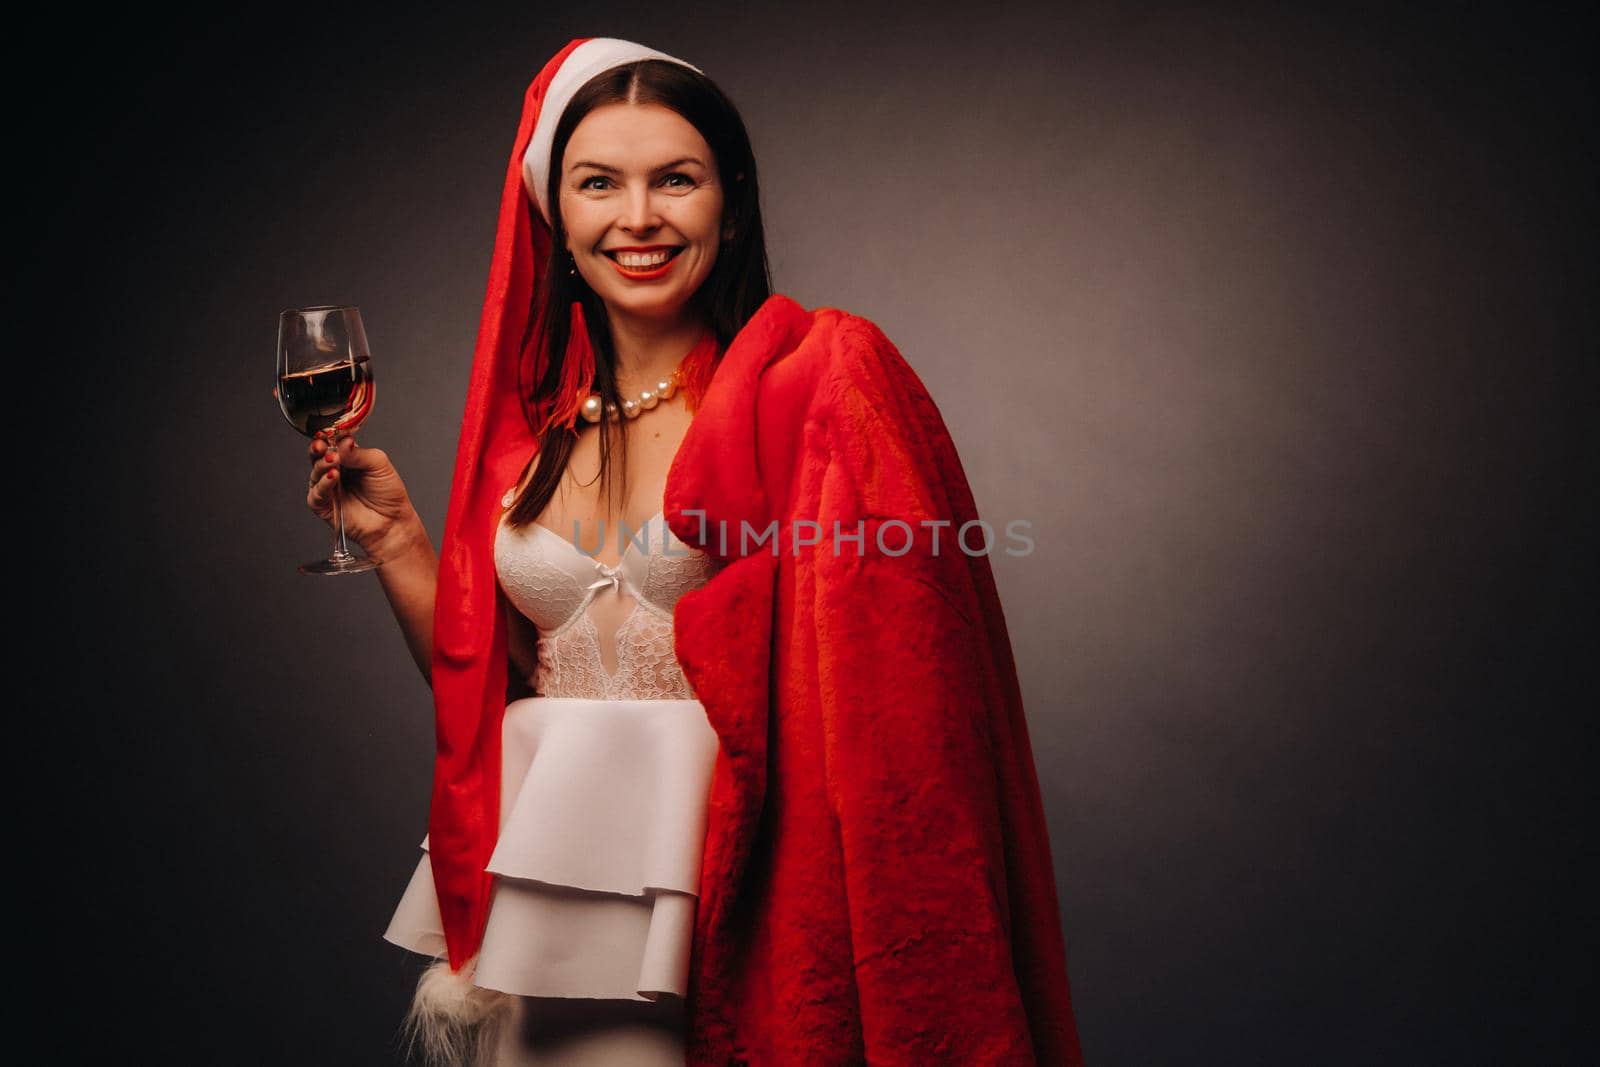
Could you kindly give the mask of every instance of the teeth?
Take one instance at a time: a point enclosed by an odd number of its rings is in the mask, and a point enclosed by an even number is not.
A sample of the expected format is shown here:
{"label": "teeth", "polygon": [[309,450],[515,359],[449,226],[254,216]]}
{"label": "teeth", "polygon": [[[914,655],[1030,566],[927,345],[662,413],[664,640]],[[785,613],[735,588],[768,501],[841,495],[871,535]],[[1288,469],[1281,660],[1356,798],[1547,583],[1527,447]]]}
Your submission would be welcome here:
{"label": "teeth", "polygon": [[615,258],[621,265],[631,268],[648,268],[662,265],[671,257],[672,253],[668,251],[649,253],[623,252],[615,253]]}

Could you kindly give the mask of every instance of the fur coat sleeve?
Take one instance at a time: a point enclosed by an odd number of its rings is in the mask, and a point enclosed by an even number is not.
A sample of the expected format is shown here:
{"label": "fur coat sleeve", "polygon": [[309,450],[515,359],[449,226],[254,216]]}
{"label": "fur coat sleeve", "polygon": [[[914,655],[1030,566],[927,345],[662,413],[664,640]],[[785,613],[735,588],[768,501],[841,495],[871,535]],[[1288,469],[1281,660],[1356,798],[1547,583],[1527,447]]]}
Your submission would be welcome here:
{"label": "fur coat sleeve", "polygon": [[[970,490],[937,408],[915,373],[873,323],[832,309],[809,312],[775,295],[735,339],[669,474],[667,512],[675,533],[724,559],[714,580],[678,601],[678,656],[721,741],[712,794],[690,979],[690,1064],[1080,1064],[1049,842],[1006,628]],[[771,543],[754,539],[777,524]],[[1003,550],[997,530],[987,551]]]}

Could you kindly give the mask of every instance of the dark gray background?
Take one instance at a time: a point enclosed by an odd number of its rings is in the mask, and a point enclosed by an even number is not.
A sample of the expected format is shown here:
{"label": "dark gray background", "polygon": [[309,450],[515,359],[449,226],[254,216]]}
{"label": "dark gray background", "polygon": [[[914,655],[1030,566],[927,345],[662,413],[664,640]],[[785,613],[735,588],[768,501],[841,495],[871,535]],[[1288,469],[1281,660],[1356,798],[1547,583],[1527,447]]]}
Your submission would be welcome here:
{"label": "dark gray background", "polygon": [[17,608],[45,639],[21,666],[27,718],[52,727],[51,749],[16,745],[20,773],[49,772],[24,799],[21,826],[47,846],[27,868],[29,961],[62,968],[69,1038],[138,1062],[387,1063],[417,962],[379,937],[419,854],[429,798],[432,708],[374,579],[303,579],[292,568],[326,550],[325,528],[303,508],[304,449],[270,398],[274,316],[286,305],[357,302],[374,342],[379,402],[361,440],[390,451],[437,539],[504,173],[528,79],[571,36],[626,36],[696,62],[735,98],[756,142],[778,290],[869,316],[898,344],[941,404],[985,516],[1034,522],[1035,555],[993,559],[1016,649],[1054,848],[1078,1019],[1090,1064],[1506,1063],[1576,1061],[1591,983],[1592,931],[1575,862],[1590,852],[1577,627],[1593,589],[1592,463],[1580,418],[1595,399],[1593,99],[1574,18],[1549,9],[1114,5],[940,7],[810,3],[776,11],[721,4],[518,5],[497,16],[281,8],[177,19],[144,10],[67,25],[22,15],[11,49],[14,156],[41,187],[12,201],[11,315],[15,366],[52,369],[35,401],[58,412],[13,461],[46,501],[14,559],[50,592]]}

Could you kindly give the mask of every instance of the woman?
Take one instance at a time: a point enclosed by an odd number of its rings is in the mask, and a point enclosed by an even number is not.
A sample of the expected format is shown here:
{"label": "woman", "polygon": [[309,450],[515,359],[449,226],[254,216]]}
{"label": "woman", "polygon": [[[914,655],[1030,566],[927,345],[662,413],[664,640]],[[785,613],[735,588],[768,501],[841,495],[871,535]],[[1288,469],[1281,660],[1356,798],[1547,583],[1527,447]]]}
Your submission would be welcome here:
{"label": "woman", "polygon": [[[830,308],[810,312],[769,290],[754,161],[737,111],[695,67],[626,41],[573,40],[530,84],[510,165],[439,563],[396,472],[380,450],[313,442],[310,506],[327,518],[332,484],[344,478],[346,530],[382,564],[378,574],[435,700],[439,743],[426,852],[385,936],[438,959],[420,984],[412,1015],[438,1057],[509,1063],[1080,1063],[1047,837],[1006,629],[985,552],[971,550],[976,511],[948,433],[922,383],[872,323]],[[618,523],[646,540],[615,544]]]}

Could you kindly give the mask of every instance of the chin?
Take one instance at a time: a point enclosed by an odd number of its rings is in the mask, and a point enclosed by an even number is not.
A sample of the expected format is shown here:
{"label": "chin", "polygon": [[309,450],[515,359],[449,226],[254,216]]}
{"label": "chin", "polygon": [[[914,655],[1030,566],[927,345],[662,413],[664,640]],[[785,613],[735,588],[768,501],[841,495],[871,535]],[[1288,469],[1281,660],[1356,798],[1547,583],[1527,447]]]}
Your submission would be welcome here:
{"label": "chin", "polygon": [[641,299],[636,293],[618,298],[608,298],[604,301],[613,312],[637,318],[654,320],[675,318],[681,314],[689,299],[687,295],[680,296],[676,295],[666,299],[655,296]]}

